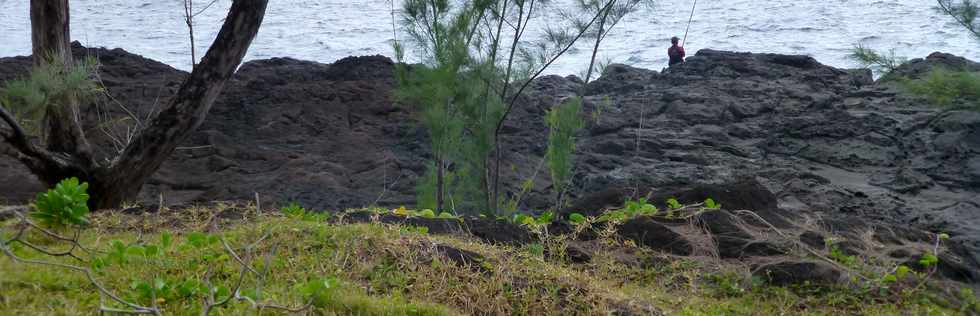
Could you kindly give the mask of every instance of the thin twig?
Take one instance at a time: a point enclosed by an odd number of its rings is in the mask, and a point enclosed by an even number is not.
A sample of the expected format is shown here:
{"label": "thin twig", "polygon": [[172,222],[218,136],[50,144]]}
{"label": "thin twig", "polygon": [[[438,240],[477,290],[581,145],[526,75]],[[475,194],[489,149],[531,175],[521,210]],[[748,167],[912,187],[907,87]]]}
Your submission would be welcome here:
{"label": "thin twig", "polygon": [[232,249],[224,238],[219,238],[222,244],[225,249],[242,267],[246,269],[250,272],[254,273],[257,275],[259,275],[258,271],[255,270],[247,263]]}
{"label": "thin twig", "polygon": [[16,262],[26,264],[31,264],[51,266],[67,269],[83,273],[90,283],[97,288],[99,292],[109,297],[114,301],[133,309],[130,313],[161,315],[159,309],[137,305],[122,299],[114,294],[103,286],[95,277],[91,270],[81,267],[68,264],[38,260],[21,258],[15,254],[4,244],[0,242],[0,251]]}
{"label": "thin twig", "polygon": [[858,276],[866,281],[871,281],[870,279],[863,275],[854,271],[854,270],[849,267],[843,265],[838,262],[827,257],[814,250],[810,247],[795,239],[791,238],[776,227],[754,212],[747,210],[732,211],[736,214],[747,214],[754,217],[774,231],[780,236],[787,240],[789,240],[812,255],[837,267]]}

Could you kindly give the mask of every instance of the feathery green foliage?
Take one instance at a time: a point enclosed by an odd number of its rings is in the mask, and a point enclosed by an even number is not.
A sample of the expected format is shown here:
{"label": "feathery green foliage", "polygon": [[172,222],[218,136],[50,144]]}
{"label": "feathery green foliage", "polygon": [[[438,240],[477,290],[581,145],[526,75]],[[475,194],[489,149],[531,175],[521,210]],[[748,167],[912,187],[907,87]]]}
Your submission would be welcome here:
{"label": "feathery green foliage", "polygon": [[933,104],[941,106],[953,105],[957,100],[961,101],[967,107],[975,109],[980,109],[980,73],[965,71],[955,71],[943,68],[937,68],[932,70],[923,77],[915,80],[903,80],[902,85],[912,94],[924,97]]}
{"label": "feathery green foliage", "polygon": [[[462,196],[464,200],[486,201],[485,193],[486,189],[485,173],[487,157],[492,149],[492,131],[491,118],[501,112],[499,103],[488,102],[483,94],[488,88],[485,78],[490,69],[473,58],[470,51],[477,24],[487,9],[484,2],[459,4],[442,1],[409,0],[403,3],[403,22],[412,42],[421,50],[422,64],[410,68],[400,64],[397,71],[400,84],[397,93],[402,101],[418,107],[421,121],[430,134],[435,163],[433,172],[429,173],[419,188],[419,206],[444,211],[442,202],[446,196],[454,194]],[[397,58],[404,63],[404,47],[396,43]],[[447,177],[447,170],[454,166],[458,177]],[[457,192],[450,192],[449,188],[458,188]]]}
{"label": "feathery green foliage", "polygon": [[907,59],[895,55],[893,50],[886,54],[879,52],[865,46],[859,44],[853,48],[848,56],[850,59],[860,63],[863,67],[871,69],[873,71],[877,74],[884,76],[892,72],[907,61]]}
{"label": "feathery green foliage", "polygon": [[572,155],[575,149],[575,134],[585,126],[581,113],[582,99],[575,97],[547,111],[545,120],[549,130],[548,144],[546,156],[551,174],[554,189],[557,196],[556,207],[562,207],[562,199],[571,179],[573,168]]}
{"label": "feathery green foliage", "polygon": [[9,81],[0,89],[0,105],[7,107],[30,133],[40,133],[50,111],[87,101],[94,97],[101,89],[93,78],[98,66],[97,60],[90,57],[75,64],[66,71],[64,65],[58,62],[52,62],[46,63],[32,70],[28,77]]}
{"label": "feathery green foliage", "polygon": [[[414,48],[423,64],[411,67],[398,66],[399,100],[419,107],[420,119],[432,137],[434,172],[429,174],[418,191],[420,206],[442,209],[441,201],[450,195],[454,205],[462,205],[467,209],[482,209],[496,216],[502,208],[517,209],[522,193],[514,192],[509,198],[500,191],[500,170],[503,165],[499,138],[505,121],[528,86],[577,41],[593,32],[597,41],[594,49],[598,50],[598,43],[621,18],[644,0],[608,0],[579,3],[583,19],[569,13],[567,22],[545,25],[544,37],[539,40],[526,40],[525,35],[534,18],[540,16],[550,1],[505,0],[452,1],[409,0],[402,3],[402,24],[411,46],[395,43],[396,57],[404,63],[406,48]],[[607,24],[603,30],[591,30],[598,22]],[[446,176],[451,169],[456,178]]]}

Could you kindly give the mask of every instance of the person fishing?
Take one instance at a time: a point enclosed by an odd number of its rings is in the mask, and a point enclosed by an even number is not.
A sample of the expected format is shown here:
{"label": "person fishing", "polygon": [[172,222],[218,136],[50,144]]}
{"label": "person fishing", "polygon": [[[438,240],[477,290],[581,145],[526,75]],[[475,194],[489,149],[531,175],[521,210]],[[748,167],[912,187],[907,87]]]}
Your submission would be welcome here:
{"label": "person fishing", "polygon": [[668,68],[676,64],[684,63],[684,59],[686,54],[683,46],[688,36],[693,19],[697,3],[697,0],[694,0],[692,7],[691,12],[684,35],[684,40],[682,41],[676,36],[671,38],[672,46],[668,50],[668,58],[669,56]]}
{"label": "person fishing", "polygon": [[684,62],[684,58],[686,54],[683,46],[679,45],[679,37],[672,37],[671,40],[672,46],[668,49],[667,54],[668,52],[669,61],[668,65],[671,66]]}

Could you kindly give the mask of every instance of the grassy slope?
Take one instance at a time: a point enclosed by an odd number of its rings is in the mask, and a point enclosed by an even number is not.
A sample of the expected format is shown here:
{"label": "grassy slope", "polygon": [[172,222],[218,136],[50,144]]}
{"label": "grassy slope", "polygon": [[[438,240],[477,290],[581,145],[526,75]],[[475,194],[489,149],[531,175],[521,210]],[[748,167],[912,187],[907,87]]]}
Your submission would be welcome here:
{"label": "grassy slope", "polygon": [[[622,250],[630,245],[604,239],[609,252],[600,251],[589,264],[573,264],[542,253],[559,253],[563,241],[556,240],[544,246],[519,248],[489,245],[462,237],[429,235],[409,228],[377,224],[329,224],[270,215],[227,216],[219,209],[197,209],[174,217],[140,216],[105,213],[95,216],[93,227],[82,234],[83,243],[108,251],[111,239],[133,244],[143,230],[143,241],[157,244],[162,230],[175,232],[175,244],[162,259],[146,263],[111,264],[98,272],[99,279],[120,295],[149,304],[137,297],[131,286],[135,280],[151,280],[158,277],[173,285],[182,280],[200,280],[212,266],[214,283],[230,285],[238,277],[238,265],[228,255],[217,255],[211,262],[201,262],[202,253],[223,254],[220,242],[199,250],[181,249],[189,232],[213,230],[236,248],[242,247],[268,235],[252,253],[263,254],[275,248],[276,254],[269,262],[270,276],[262,287],[263,299],[297,307],[307,301],[296,287],[308,280],[334,276],[341,284],[314,302],[320,314],[389,315],[519,314],[524,315],[592,315],[623,311],[648,315],[650,306],[671,315],[896,315],[911,311],[915,315],[954,315],[958,314],[922,299],[906,299],[888,302],[866,299],[846,289],[808,291],[748,285],[737,276],[741,269],[701,260],[670,258],[652,254],[652,258],[662,258],[650,267],[621,263]],[[78,273],[47,267],[18,264],[0,256],[0,315],[64,315],[96,313],[100,301],[96,290]],[[432,252],[437,244],[480,253],[488,260],[475,266],[460,266]],[[198,314],[202,296],[158,300],[166,314]],[[238,315],[255,313],[246,302],[234,302],[213,314]],[[39,257],[28,249],[18,249],[17,253],[26,257]],[[264,255],[256,255],[256,269],[264,269]],[[247,278],[244,289],[255,289],[255,278]],[[3,225],[4,237],[9,237],[12,222]],[[276,314],[271,309],[262,314]]]}

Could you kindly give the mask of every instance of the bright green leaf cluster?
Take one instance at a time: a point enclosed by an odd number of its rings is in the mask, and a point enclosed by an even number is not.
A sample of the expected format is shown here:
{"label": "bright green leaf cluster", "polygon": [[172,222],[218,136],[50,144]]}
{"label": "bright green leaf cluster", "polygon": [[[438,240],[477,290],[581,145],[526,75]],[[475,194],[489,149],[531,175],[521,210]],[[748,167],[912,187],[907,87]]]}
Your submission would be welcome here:
{"label": "bright green leaf cluster", "polygon": [[922,255],[922,256],[918,261],[918,263],[922,266],[928,268],[936,265],[940,262],[939,261],[938,257],[933,254],[929,253],[927,253]]}
{"label": "bright green leaf cluster", "polygon": [[83,226],[89,224],[87,217],[89,210],[87,203],[90,197],[86,192],[88,187],[88,183],[80,183],[79,179],[74,177],[60,182],[53,189],[49,189],[47,192],[39,193],[35,201],[35,211],[30,215],[38,220],[43,224],[52,227],[61,227],[71,225],[76,225]]}
{"label": "bright green leaf cluster", "polygon": [[613,221],[617,222],[623,221],[640,216],[655,216],[659,211],[659,209],[648,201],[647,198],[641,198],[638,200],[627,199],[624,204],[623,208],[607,212],[596,219],[600,222]]}
{"label": "bright green leaf cluster", "polygon": [[404,206],[399,207],[390,211],[393,215],[408,217],[434,218],[445,219],[454,219],[458,220],[460,217],[447,212],[440,212],[437,216],[436,212],[431,209],[413,210],[408,209]]}
{"label": "bright green leaf cluster", "polygon": [[570,222],[577,225],[580,224],[587,222],[587,218],[583,215],[579,213],[573,213],[569,215],[569,222]]}
{"label": "bright green leaf cluster", "polygon": [[709,198],[708,198],[704,201],[704,205],[706,209],[719,209],[721,208],[721,204],[716,203],[713,199]]}
{"label": "bright green leaf cluster", "polygon": [[536,217],[531,214],[527,214],[519,213],[512,216],[509,220],[513,223],[524,225],[530,227],[539,227],[544,226],[551,223],[554,219],[554,213],[550,211],[547,211]]}

